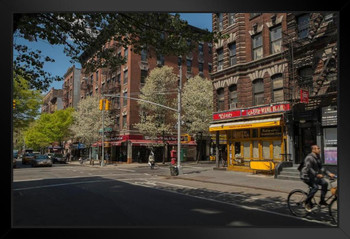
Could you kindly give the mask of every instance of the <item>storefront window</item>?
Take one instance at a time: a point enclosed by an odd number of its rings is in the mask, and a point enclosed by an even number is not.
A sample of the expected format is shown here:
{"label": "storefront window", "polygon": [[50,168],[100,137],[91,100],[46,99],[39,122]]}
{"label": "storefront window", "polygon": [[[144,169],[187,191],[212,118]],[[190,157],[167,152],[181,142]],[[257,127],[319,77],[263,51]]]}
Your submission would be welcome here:
{"label": "storefront window", "polygon": [[273,158],[276,159],[281,159],[281,141],[279,140],[275,141],[273,141]]}
{"label": "storefront window", "polygon": [[262,155],[264,159],[269,159],[270,157],[270,142],[268,141],[264,141],[262,142],[263,150]]}
{"label": "storefront window", "polygon": [[259,152],[258,141],[253,141],[253,158],[259,158]]}
{"label": "storefront window", "polygon": [[244,149],[244,158],[250,158],[250,142],[248,141],[243,143]]}

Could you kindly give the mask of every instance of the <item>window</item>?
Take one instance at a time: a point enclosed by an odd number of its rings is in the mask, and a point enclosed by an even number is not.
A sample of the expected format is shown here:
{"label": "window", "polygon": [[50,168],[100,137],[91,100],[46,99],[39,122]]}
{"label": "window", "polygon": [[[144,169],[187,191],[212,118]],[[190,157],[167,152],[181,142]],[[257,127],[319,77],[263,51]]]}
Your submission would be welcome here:
{"label": "window", "polygon": [[217,110],[219,111],[223,111],[224,109],[224,88],[221,88],[217,90]]}
{"label": "window", "polygon": [[128,70],[125,70],[124,73],[124,79],[123,84],[127,84],[128,82]]}
{"label": "window", "polygon": [[146,49],[142,49],[141,54],[141,61],[147,61],[147,50]]}
{"label": "window", "polygon": [[208,70],[210,74],[212,71],[212,64],[208,63]]}
{"label": "window", "polygon": [[187,67],[187,73],[191,73],[192,71],[192,60],[187,59],[186,63]]}
{"label": "window", "polygon": [[217,27],[218,31],[222,31],[223,29],[223,13],[219,13],[218,12],[216,21],[217,23]]}
{"label": "window", "polygon": [[253,81],[253,105],[259,105],[264,104],[264,86],[263,79],[257,79]]}
{"label": "window", "polygon": [[313,71],[311,66],[307,66],[300,69],[299,70],[299,85],[302,87],[309,88],[309,90],[311,90],[313,85]]}
{"label": "window", "polygon": [[121,82],[121,76],[120,72],[117,76],[117,83],[120,84]]}
{"label": "window", "polygon": [[271,48],[271,54],[272,54],[276,53],[281,52],[282,40],[282,28],[280,24],[279,26],[271,28],[270,32]]}
{"label": "window", "polygon": [[128,127],[127,126],[127,115],[124,115],[123,118],[123,123],[122,121],[123,127],[124,128]]}
{"label": "window", "polygon": [[98,73],[100,72],[96,71],[96,82],[98,82],[99,77]]}
{"label": "window", "polygon": [[203,73],[203,63],[199,63],[199,67],[198,65],[199,71],[201,73]]}
{"label": "window", "polygon": [[243,150],[244,150],[243,154],[244,158],[248,158],[252,157],[250,155],[250,141],[247,141],[243,142]]}
{"label": "window", "polygon": [[253,53],[253,60],[261,59],[263,56],[263,52],[262,39],[262,35],[261,33],[252,37]]}
{"label": "window", "polygon": [[199,43],[198,47],[199,55],[203,55],[203,43]]}
{"label": "window", "polygon": [[164,56],[160,54],[158,54],[157,57],[157,66],[164,66]]}
{"label": "window", "polygon": [[126,63],[128,62],[128,48],[125,48],[124,51],[124,55]]}
{"label": "window", "polygon": [[270,142],[268,141],[262,141],[262,156],[264,159],[268,159],[272,158],[270,156]]}
{"label": "window", "polygon": [[118,115],[116,118],[116,125],[119,130],[120,127],[120,118]]}
{"label": "window", "polygon": [[234,109],[237,108],[238,97],[237,96],[237,85],[234,84],[229,87],[229,107],[230,109]]}
{"label": "window", "polygon": [[144,84],[146,80],[148,73],[148,71],[146,70],[141,70],[141,84]]}
{"label": "window", "polygon": [[223,58],[224,60],[223,48],[221,48],[217,50],[217,56],[218,60],[217,67],[218,69],[217,70],[219,71],[223,69],[223,61],[224,63]]}
{"label": "window", "polygon": [[182,57],[178,57],[178,66],[181,66],[182,64]]}
{"label": "window", "polygon": [[230,62],[230,66],[232,66],[236,64],[237,63],[236,54],[236,43],[233,43],[229,45],[229,50]]}
{"label": "window", "polygon": [[211,54],[212,54],[212,46],[209,42],[208,47],[208,53]]}
{"label": "window", "polygon": [[252,157],[257,159],[258,157],[259,159],[259,146],[258,141],[253,141],[253,155]]}
{"label": "window", "polygon": [[230,13],[228,14],[229,20],[229,25],[233,25],[235,22],[235,13]]}
{"label": "window", "polygon": [[128,96],[127,92],[124,92],[123,95],[123,106],[127,106],[127,98],[124,98]]}
{"label": "window", "polygon": [[281,152],[282,154],[281,149],[281,142],[280,140],[276,140],[274,141],[273,142],[273,158],[276,159],[281,159],[282,157]]}
{"label": "window", "polygon": [[309,14],[305,14],[297,17],[298,34],[298,38],[301,39],[308,37],[309,33],[309,26],[310,16]]}
{"label": "window", "polygon": [[272,82],[272,86],[273,92],[272,99],[274,103],[279,102],[280,102],[284,101],[283,84],[283,79],[282,74],[276,74],[271,77]]}

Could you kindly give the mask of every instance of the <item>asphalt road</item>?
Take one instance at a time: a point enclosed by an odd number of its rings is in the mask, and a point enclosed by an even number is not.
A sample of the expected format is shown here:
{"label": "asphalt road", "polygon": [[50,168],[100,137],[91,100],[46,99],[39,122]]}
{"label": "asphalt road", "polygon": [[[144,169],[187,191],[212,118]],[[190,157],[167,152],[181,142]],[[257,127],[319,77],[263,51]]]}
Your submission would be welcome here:
{"label": "asphalt road", "polygon": [[[329,221],[302,219],[291,216],[287,210],[285,202],[285,195],[275,192],[267,192],[222,185],[207,184],[202,182],[181,180],[169,176],[169,167],[158,167],[154,170],[150,170],[146,165],[134,166],[110,166],[105,168],[67,165],[56,165],[46,168],[32,168],[28,166],[22,166],[19,162],[13,173],[13,227],[17,228],[38,227],[124,227],[132,226],[139,227],[167,227],[172,226],[195,227],[200,226],[231,227],[330,227]],[[212,165],[201,165],[199,166],[184,166],[184,172],[200,174],[204,170],[212,170]]]}

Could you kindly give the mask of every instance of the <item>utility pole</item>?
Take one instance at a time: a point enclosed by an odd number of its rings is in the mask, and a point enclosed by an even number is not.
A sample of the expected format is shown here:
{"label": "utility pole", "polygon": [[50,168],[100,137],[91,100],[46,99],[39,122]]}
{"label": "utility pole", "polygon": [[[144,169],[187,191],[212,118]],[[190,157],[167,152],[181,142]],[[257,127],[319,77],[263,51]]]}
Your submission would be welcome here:
{"label": "utility pole", "polygon": [[106,105],[105,99],[103,97],[102,100],[102,154],[101,167],[105,166],[104,165],[104,112]]}
{"label": "utility pole", "polygon": [[179,174],[180,174],[181,168],[180,168],[181,150],[181,96],[182,78],[182,57],[181,60],[179,63],[179,72],[178,91],[178,140],[177,145],[178,143],[177,160],[177,165]]}

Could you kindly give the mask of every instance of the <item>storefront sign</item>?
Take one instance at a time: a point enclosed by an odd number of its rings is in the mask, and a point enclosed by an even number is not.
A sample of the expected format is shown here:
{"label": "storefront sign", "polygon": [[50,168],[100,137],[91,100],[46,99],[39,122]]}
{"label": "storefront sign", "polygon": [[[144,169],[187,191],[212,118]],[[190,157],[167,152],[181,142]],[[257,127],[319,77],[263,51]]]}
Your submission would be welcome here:
{"label": "storefront sign", "polygon": [[260,136],[263,137],[281,137],[282,135],[281,127],[271,127],[269,128],[261,128]]}
{"label": "storefront sign", "polygon": [[246,116],[259,115],[273,113],[279,112],[286,111],[290,109],[290,105],[288,104],[281,104],[277,105],[264,107],[255,108],[244,110],[242,110],[242,116]]}
{"label": "storefront sign", "polygon": [[322,110],[322,126],[326,126],[337,125],[337,107],[335,106],[331,106],[327,107],[323,107]]}
{"label": "storefront sign", "polygon": [[337,164],[337,147],[326,147],[325,146],[324,151],[325,164]]}
{"label": "storefront sign", "polygon": [[237,110],[226,112],[213,114],[213,120],[221,120],[239,117],[251,116],[267,114],[274,113],[282,112],[290,110],[290,105],[291,104],[288,103],[284,104],[280,104],[269,106],[271,105],[264,107],[258,107],[254,108]]}
{"label": "storefront sign", "polygon": [[300,103],[309,103],[309,92],[305,90],[302,90],[301,88],[300,93]]}
{"label": "storefront sign", "polygon": [[248,129],[246,130],[236,130],[232,131],[232,137],[233,139],[244,138],[250,138],[250,130]]}

